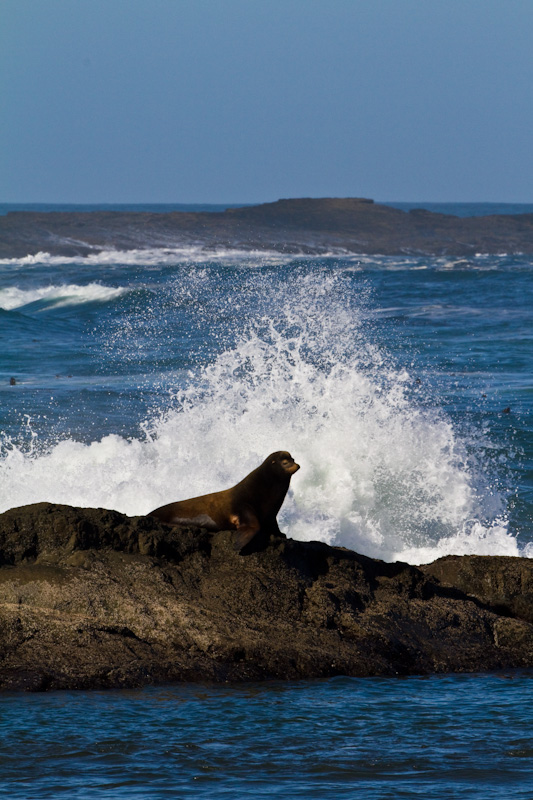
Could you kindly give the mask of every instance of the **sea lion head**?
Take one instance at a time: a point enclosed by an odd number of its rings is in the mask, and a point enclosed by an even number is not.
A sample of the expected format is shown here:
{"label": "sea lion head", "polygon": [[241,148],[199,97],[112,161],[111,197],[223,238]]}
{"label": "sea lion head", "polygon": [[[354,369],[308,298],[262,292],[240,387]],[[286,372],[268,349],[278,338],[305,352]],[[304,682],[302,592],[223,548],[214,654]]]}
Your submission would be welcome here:
{"label": "sea lion head", "polygon": [[267,457],[264,463],[268,467],[270,471],[277,475],[285,477],[290,476],[296,472],[300,467],[293,459],[289,452],[285,451],[276,451]]}

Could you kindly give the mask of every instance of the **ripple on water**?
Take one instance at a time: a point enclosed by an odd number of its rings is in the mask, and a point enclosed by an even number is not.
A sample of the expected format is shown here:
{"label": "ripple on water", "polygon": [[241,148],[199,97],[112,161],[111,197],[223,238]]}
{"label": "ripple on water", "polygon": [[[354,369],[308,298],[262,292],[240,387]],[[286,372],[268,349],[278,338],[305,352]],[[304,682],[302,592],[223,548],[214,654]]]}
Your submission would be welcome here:
{"label": "ripple on water", "polygon": [[97,798],[103,791],[116,798],[254,797],[259,796],[329,798],[394,798],[428,796],[449,800],[455,798],[530,798],[533,783],[532,672],[506,674],[357,679],[339,678],[324,681],[227,686],[182,686],[124,692],[70,692],[39,695],[4,695],[0,704],[3,734],[0,750],[0,788],[11,798]]}

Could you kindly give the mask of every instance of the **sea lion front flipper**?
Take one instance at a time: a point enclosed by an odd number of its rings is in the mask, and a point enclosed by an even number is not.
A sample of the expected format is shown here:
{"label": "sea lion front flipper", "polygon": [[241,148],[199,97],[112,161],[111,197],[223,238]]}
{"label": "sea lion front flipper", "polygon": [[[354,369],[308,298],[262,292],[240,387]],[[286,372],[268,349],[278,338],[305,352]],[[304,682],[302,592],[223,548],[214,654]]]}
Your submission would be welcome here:
{"label": "sea lion front flipper", "polygon": [[258,532],[260,528],[260,524],[255,514],[249,513],[242,515],[237,527],[237,534],[234,541],[234,550],[239,551],[247,545]]}

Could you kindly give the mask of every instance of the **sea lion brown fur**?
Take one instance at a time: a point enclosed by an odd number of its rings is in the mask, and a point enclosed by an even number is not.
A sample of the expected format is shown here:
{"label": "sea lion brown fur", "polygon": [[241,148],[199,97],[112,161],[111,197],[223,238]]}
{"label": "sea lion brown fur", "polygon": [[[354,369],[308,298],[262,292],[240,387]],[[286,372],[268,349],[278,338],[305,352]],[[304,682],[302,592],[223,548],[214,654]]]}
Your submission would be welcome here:
{"label": "sea lion brown fur", "polygon": [[240,550],[260,532],[267,535],[280,533],[276,517],[281,507],[289,487],[291,476],[300,468],[287,451],[277,451],[268,456],[263,463],[233,487],[225,490],[168,504],[151,511],[148,515],[168,524],[193,523],[212,531],[234,530],[238,532],[234,545],[236,550]]}

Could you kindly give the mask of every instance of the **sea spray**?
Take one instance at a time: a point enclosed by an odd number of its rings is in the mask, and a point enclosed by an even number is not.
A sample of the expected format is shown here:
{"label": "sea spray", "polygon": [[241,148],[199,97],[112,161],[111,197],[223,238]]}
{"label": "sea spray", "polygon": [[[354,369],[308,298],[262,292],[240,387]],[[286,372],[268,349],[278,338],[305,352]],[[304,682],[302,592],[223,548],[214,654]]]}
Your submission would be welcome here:
{"label": "sea spray", "polygon": [[[471,432],[457,431],[451,421],[431,403],[420,401],[420,393],[408,369],[395,364],[372,321],[372,307],[363,281],[355,289],[353,268],[335,269],[336,264],[303,268],[295,261],[282,277],[275,267],[250,270],[242,263],[236,270],[190,265],[176,270],[175,280],[150,302],[186,310],[191,348],[199,341],[202,354],[188,371],[151,376],[166,394],[165,402],[155,406],[136,437],[128,439],[112,434],[87,444],[69,439],[54,443],[32,441],[31,448],[5,440],[1,467],[1,509],[43,500],[79,505],[110,507],[134,515],[170,501],[226,487],[237,482],[275,449],[288,449],[302,466],[280,515],[280,527],[296,539],[318,539],[389,560],[399,558],[419,563],[447,553],[482,552],[517,554],[516,540],[508,534],[503,514],[505,498],[489,484],[482,456],[483,440],[470,441]],[[168,343],[185,332],[169,326],[156,308],[139,306],[129,319],[119,318],[108,332],[108,357],[135,358],[141,330],[147,327],[154,342],[160,333]]]}

